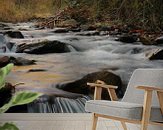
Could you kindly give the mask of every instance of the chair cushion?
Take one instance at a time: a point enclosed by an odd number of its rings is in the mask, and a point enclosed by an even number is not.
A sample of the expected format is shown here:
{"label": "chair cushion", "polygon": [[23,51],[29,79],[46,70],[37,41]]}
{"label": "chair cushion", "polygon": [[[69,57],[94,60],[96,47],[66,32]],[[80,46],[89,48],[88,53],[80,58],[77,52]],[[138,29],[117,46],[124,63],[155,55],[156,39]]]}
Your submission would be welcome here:
{"label": "chair cushion", "polygon": [[[125,102],[113,101],[97,100],[91,100],[86,102],[85,110],[88,112],[91,112],[99,114],[111,116],[116,117],[125,118],[123,119],[137,120],[141,120],[142,116],[143,106],[142,104],[131,103]],[[151,117],[151,121],[159,122],[163,122],[163,117],[161,113],[160,108],[152,108]]]}

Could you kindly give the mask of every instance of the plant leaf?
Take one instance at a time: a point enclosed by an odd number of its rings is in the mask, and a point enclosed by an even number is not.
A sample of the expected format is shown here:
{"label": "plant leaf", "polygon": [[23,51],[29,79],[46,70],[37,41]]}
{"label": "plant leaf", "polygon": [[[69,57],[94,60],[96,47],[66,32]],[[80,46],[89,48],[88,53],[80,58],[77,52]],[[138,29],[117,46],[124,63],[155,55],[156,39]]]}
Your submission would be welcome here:
{"label": "plant leaf", "polygon": [[21,91],[23,92],[18,92],[13,96],[9,102],[0,108],[0,113],[3,113],[7,111],[10,107],[14,106],[27,104],[34,101],[35,100],[40,96],[43,95],[41,93],[31,92],[25,91]]}
{"label": "plant leaf", "polygon": [[39,93],[33,92],[24,91],[23,92],[19,92],[14,95],[11,100],[12,102],[12,106],[20,105],[27,104],[34,101],[35,100],[40,96],[43,94]]}
{"label": "plant leaf", "polygon": [[0,69],[0,90],[3,86],[4,88],[5,82],[5,78],[9,73],[13,67],[13,64],[9,64],[4,67]]}
{"label": "plant leaf", "polygon": [[19,130],[14,124],[10,123],[6,123],[2,126],[0,126],[0,130]]}
{"label": "plant leaf", "polygon": [[3,105],[0,109],[0,113],[3,113],[7,111],[12,105],[11,99],[7,104]]}

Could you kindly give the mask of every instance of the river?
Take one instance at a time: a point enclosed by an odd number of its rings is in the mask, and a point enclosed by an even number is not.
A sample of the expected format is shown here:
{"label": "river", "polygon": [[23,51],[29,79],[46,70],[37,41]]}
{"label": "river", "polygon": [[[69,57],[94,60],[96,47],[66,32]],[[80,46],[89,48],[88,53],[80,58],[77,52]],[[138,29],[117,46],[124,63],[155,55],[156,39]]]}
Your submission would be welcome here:
{"label": "river", "polygon": [[[16,90],[26,90],[39,91],[53,95],[55,95],[55,101],[53,101],[53,104],[57,104],[55,102],[67,102],[67,98],[74,98],[73,96],[74,94],[59,90],[55,86],[56,84],[63,83],[76,80],[81,78],[89,73],[94,72],[101,70],[106,70],[111,71],[120,76],[125,86],[128,82],[130,77],[133,71],[138,68],[163,68],[163,61],[159,60],[149,61],[145,54],[152,49],[163,48],[162,46],[145,46],[138,42],[134,43],[124,43],[117,41],[115,41],[115,37],[107,35],[103,36],[83,36],[79,35],[78,36],[79,32],[57,33],[52,32],[56,29],[44,29],[40,30],[33,27],[33,23],[19,23],[17,24],[9,24],[14,30],[21,29],[23,34],[26,37],[23,39],[16,39],[8,38],[6,39],[17,44],[26,43],[33,43],[38,41],[47,40],[57,40],[68,44],[71,49],[71,53],[58,53],[39,55],[34,55],[22,53],[17,53],[11,52],[5,53],[1,53],[1,55],[10,55],[18,57],[22,57],[33,60],[37,60],[37,65],[19,67],[15,66],[12,72],[8,77],[7,80],[13,83],[22,82],[26,85],[19,86]],[[76,105],[73,100],[70,104],[74,104],[74,106],[74,107],[78,107],[75,111],[70,110],[66,110],[66,112],[79,112],[84,112],[84,106],[79,110],[80,105]],[[44,69],[47,71],[41,72],[28,73],[28,69]],[[80,104],[84,104],[86,100],[89,100],[89,97],[80,96]],[[64,112],[64,110],[59,110],[53,111],[49,110],[48,112]],[[44,110],[40,110],[40,112],[47,112],[48,107],[45,104],[46,108]],[[29,112],[35,112],[30,109]],[[57,97],[61,97],[58,100]],[[71,107],[73,110],[73,105]]]}

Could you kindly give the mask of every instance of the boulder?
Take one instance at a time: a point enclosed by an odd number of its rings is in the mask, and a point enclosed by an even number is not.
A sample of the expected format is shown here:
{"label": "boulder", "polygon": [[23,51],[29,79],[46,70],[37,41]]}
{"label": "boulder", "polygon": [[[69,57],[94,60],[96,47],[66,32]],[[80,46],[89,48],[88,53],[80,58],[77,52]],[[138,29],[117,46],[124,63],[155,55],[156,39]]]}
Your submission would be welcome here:
{"label": "boulder", "polygon": [[82,25],[80,26],[82,31],[94,31],[98,28],[96,26],[90,25]]}
{"label": "boulder", "polygon": [[88,32],[82,32],[77,35],[84,36],[96,36],[100,35],[100,32],[98,31],[92,31]]}
{"label": "boulder", "polygon": [[137,37],[133,35],[125,34],[123,35],[122,35],[116,40],[119,41],[126,43],[132,43],[137,41]]}
{"label": "boulder", "polygon": [[7,48],[11,51],[15,45],[15,43],[11,42],[7,42],[6,45]]}
{"label": "boulder", "polygon": [[70,31],[66,28],[59,28],[57,29],[56,29],[52,32],[57,33],[68,33]]}
{"label": "boulder", "polygon": [[162,44],[163,44],[163,36],[161,36],[157,38],[156,37],[155,42],[157,45]]}
{"label": "boulder", "polygon": [[[118,87],[118,89],[116,91],[117,94],[120,99],[123,95],[122,88],[122,82],[120,77],[111,72],[105,71],[99,71],[101,72],[97,72],[91,73],[87,75],[80,79],[73,82],[62,84],[57,85],[57,88],[62,89],[62,90],[74,93],[84,94],[86,95],[90,95],[94,93],[94,88],[92,88],[88,86],[87,87],[87,82],[96,82],[97,80],[101,80],[108,84],[113,85],[119,86]],[[102,92],[102,98],[105,99],[109,99],[108,91],[104,89]]]}
{"label": "boulder", "polygon": [[29,45],[25,44],[19,45],[16,50],[16,53],[21,53],[25,52],[23,53],[34,54],[40,54],[55,53],[63,53],[70,52],[71,50],[71,48],[65,43],[55,40],[53,41],[43,41],[38,43],[28,44]]}
{"label": "boulder", "polygon": [[155,49],[153,50],[148,52],[146,55],[147,56],[149,60],[163,60],[163,49]]}
{"label": "boulder", "polygon": [[11,30],[12,28],[8,26],[8,25],[4,23],[0,23],[0,30]]}
{"label": "boulder", "polygon": [[144,45],[153,45],[154,43],[148,38],[144,36],[140,36],[139,39],[140,42]]}
{"label": "boulder", "polygon": [[3,23],[0,23],[0,29],[5,27],[9,27],[5,24]]}
{"label": "boulder", "polygon": [[9,100],[11,99],[13,92],[14,94],[15,89],[14,85],[13,87],[12,84],[8,83],[6,83],[4,87],[0,89],[0,107],[1,107],[8,102],[9,102]]}
{"label": "boulder", "polygon": [[5,44],[7,41],[3,34],[0,34],[0,44]]}
{"label": "boulder", "polygon": [[10,52],[15,45],[15,43],[11,42],[9,42],[7,38],[2,34],[0,34],[0,52],[6,52],[8,49]]}
{"label": "boulder", "polygon": [[8,31],[3,34],[7,35],[9,37],[14,38],[23,39],[24,38],[23,34],[19,31]]}
{"label": "boulder", "polygon": [[10,58],[7,56],[1,56],[0,59],[0,68],[1,68],[5,66],[10,63]]}
{"label": "boulder", "polygon": [[101,26],[96,29],[99,31],[112,31],[113,30],[111,26]]}
{"label": "boulder", "polygon": [[81,30],[81,28],[69,28],[69,31],[72,32],[80,32]]}
{"label": "boulder", "polygon": [[137,54],[142,52],[142,48],[136,47],[131,50],[131,54]]}
{"label": "boulder", "polygon": [[16,57],[10,57],[10,63],[14,63],[12,64],[19,66],[33,65],[34,65],[36,61],[34,60],[30,60],[20,57],[14,58]]}
{"label": "boulder", "polygon": [[62,21],[61,24],[57,25],[60,27],[77,27],[79,23],[74,19],[67,19],[69,20]]}
{"label": "boulder", "polygon": [[0,68],[4,67],[5,66],[10,63],[14,63],[12,64],[19,66],[31,65],[35,64],[36,61],[34,60],[29,60],[21,57],[17,57],[17,58],[10,56],[12,57],[7,56],[4,56],[0,57]]}
{"label": "boulder", "polygon": [[33,72],[44,72],[48,70],[45,69],[30,69],[27,71],[28,73]]}

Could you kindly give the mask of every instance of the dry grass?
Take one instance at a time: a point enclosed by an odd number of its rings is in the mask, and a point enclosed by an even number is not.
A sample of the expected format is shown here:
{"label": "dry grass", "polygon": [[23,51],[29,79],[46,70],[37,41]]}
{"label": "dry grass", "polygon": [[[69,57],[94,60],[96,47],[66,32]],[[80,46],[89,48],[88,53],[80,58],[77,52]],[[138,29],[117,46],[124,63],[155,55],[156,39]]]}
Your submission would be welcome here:
{"label": "dry grass", "polygon": [[0,0],[0,21],[17,22],[26,21],[33,18],[40,17],[45,17],[49,16],[53,14],[55,9],[54,10],[52,0]]}
{"label": "dry grass", "polygon": [[144,0],[142,3],[142,0],[88,0],[0,0],[0,21],[6,21],[17,22],[26,21],[33,18],[41,17],[45,17],[53,15],[58,11],[63,8],[67,6],[68,6],[74,10],[69,14],[73,19],[81,21],[85,18],[86,19],[90,19],[87,21],[93,21],[97,22],[106,21],[117,21],[121,22],[125,24],[137,24],[145,28],[150,28],[154,30],[158,29],[163,29],[163,1],[161,0],[148,0]]}

